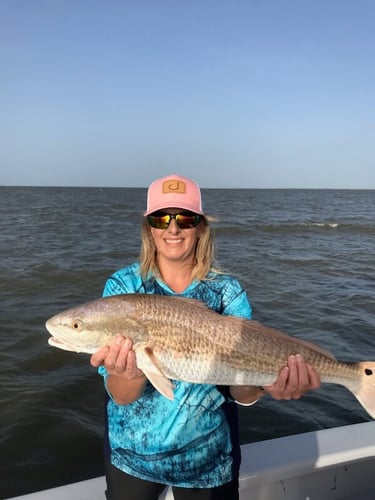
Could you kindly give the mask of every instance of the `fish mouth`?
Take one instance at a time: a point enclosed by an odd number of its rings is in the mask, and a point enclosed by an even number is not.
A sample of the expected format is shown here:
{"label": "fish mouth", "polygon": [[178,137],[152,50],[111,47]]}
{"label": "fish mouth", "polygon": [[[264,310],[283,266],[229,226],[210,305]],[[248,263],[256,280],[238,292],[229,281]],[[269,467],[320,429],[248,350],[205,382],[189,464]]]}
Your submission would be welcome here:
{"label": "fish mouth", "polygon": [[48,344],[54,347],[56,347],[63,350],[74,352],[80,352],[76,347],[70,344],[68,344],[64,341],[62,341],[55,337],[51,336],[48,340]]}

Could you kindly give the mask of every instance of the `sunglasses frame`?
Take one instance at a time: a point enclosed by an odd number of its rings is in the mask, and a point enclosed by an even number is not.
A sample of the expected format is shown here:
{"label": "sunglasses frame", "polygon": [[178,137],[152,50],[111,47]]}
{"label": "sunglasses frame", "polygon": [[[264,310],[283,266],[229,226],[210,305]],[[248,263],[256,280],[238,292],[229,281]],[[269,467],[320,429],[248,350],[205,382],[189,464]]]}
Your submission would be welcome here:
{"label": "sunglasses frame", "polygon": [[[200,222],[202,218],[200,214],[196,214],[196,213],[184,210],[184,211],[173,214],[166,212],[162,211],[158,211],[148,215],[147,219],[150,226],[156,229],[160,229],[164,230],[168,228],[172,220],[174,219],[180,229],[188,229],[195,228]],[[193,222],[186,226],[178,220],[178,216],[192,217]],[[161,219],[167,216],[169,217],[168,221],[164,223],[160,222],[159,224],[152,219],[157,218]]]}

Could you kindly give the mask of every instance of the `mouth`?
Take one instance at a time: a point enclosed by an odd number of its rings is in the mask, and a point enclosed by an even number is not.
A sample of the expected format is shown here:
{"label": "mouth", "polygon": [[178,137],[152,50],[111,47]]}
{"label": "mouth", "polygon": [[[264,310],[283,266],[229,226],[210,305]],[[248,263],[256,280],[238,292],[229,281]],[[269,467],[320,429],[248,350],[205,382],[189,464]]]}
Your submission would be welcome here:
{"label": "mouth", "polygon": [[53,336],[48,339],[48,344],[54,347],[64,350],[74,352],[80,352],[77,348],[70,344],[65,343],[65,342],[60,340]]}
{"label": "mouth", "polygon": [[166,239],[165,242],[170,245],[177,245],[182,243],[183,241],[184,240],[180,238],[178,239]]}

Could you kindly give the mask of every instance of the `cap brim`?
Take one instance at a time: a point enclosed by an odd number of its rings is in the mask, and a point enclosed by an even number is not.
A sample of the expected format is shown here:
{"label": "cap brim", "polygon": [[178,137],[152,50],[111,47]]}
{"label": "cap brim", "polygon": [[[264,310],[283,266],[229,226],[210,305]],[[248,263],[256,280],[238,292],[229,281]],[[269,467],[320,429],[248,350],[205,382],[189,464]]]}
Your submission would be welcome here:
{"label": "cap brim", "polygon": [[179,205],[177,206],[165,205],[165,202],[164,204],[156,205],[150,209],[144,212],[144,216],[150,215],[150,214],[164,209],[173,208],[186,210],[194,213],[197,214],[204,216],[204,215],[203,211],[198,211],[193,207],[187,204],[179,203]]}

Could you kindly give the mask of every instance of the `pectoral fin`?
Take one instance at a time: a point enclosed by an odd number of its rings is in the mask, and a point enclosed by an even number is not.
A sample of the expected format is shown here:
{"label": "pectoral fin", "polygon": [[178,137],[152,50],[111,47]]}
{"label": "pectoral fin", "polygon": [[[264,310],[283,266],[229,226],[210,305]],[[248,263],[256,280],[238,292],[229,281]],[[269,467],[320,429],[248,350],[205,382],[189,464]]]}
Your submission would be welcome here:
{"label": "pectoral fin", "polygon": [[173,392],[174,386],[170,380],[170,379],[165,376],[157,361],[153,352],[152,348],[147,346],[142,346],[136,350],[137,359],[137,363],[140,368],[151,383],[162,395],[171,400],[173,400],[174,396]]}

